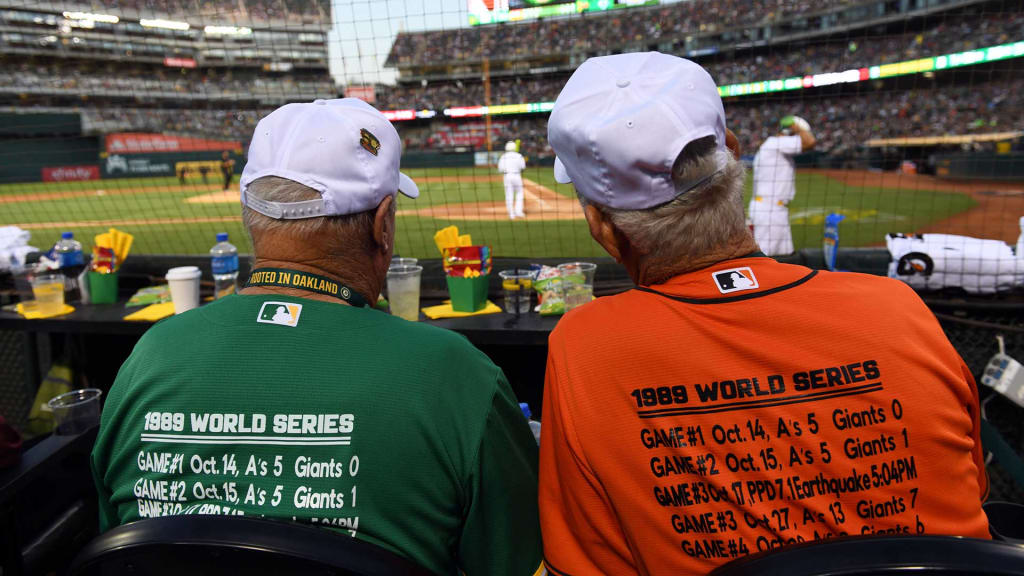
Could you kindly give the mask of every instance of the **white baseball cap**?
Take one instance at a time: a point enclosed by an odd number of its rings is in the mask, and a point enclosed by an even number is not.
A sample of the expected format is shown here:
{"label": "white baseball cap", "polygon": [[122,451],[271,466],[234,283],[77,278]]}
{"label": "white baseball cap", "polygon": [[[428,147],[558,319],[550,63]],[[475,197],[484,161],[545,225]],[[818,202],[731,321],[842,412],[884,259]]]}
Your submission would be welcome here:
{"label": "white baseball cap", "polygon": [[[386,197],[399,192],[413,199],[419,195],[418,187],[410,178],[399,172],[401,149],[400,137],[389,121],[374,107],[355,97],[284,105],[260,120],[256,127],[249,149],[248,159],[240,180],[242,204],[274,219],[293,219],[352,214],[374,209]],[[320,192],[321,199],[287,203],[271,202],[246,195],[248,187],[253,181],[266,176],[276,176],[294,181]]]}
{"label": "white baseball cap", "polygon": [[[548,140],[556,155],[554,170],[556,182],[574,184],[578,192],[589,200],[611,208],[635,210],[648,208],[669,202],[680,194],[671,178],[672,167],[683,148],[692,141],[714,135],[718,149],[725,150],[726,125],[723,106],[714,81],[704,69],[692,61],[656,52],[644,52],[589,58],[574,72],[557,98],[548,123]],[[700,179],[682,190],[692,189],[707,179]]]}
{"label": "white baseball cap", "polygon": [[517,146],[515,142],[513,141],[507,141],[505,145],[505,150],[508,151],[516,151]]}

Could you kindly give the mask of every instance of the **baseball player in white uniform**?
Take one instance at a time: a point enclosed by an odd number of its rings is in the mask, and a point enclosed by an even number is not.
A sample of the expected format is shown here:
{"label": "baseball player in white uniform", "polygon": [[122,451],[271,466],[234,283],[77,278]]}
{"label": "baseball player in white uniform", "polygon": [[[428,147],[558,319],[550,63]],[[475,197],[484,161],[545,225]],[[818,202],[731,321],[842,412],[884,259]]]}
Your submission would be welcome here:
{"label": "baseball player in white uniform", "polygon": [[524,192],[521,174],[526,166],[524,157],[516,150],[517,146],[515,142],[510,141],[505,144],[505,151],[498,160],[498,171],[503,174],[506,205],[510,219],[524,218]]}
{"label": "baseball player in white uniform", "polygon": [[780,121],[780,135],[768,137],[759,149],[753,162],[753,195],[750,202],[748,215],[752,224],[755,239],[762,252],[769,256],[791,254],[794,250],[789,221],[788,203],[795,197],[795,165],[793,156],[813,148],[815,140],[806,121],[796,116],[787,116]]}

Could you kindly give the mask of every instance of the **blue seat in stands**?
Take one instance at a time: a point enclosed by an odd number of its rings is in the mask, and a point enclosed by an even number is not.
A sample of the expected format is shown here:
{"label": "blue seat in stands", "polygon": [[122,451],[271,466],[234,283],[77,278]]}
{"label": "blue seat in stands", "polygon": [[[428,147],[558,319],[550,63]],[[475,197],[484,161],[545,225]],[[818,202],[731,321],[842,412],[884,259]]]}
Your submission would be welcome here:
{"label": "blue seat in stands", "polygon": [[147,519],[116,527],[94,539],[77,556],[69,572],[72,576],[92,576],[126,574],[137,576],[182,575],[191,576],[234,574],[258,575],[305,574],[351,576],[368,576],[427,575],[431,573],[397,554],[360,540],[321,528],[289,522],[238,516],[182,515]]}
{"label": "blue seat in stands", "polygon": [[933,574],[945,576],[988,575],[1011,576],[1024,575],[1024,547],[1006,542],[944,536],[893,535],[883,536],[846,537],[792,545],[738,559],[722,566],[711,572],[711,576],[738,576],[780,574],[787,576],[833,576],[886,575],[923,576]]}

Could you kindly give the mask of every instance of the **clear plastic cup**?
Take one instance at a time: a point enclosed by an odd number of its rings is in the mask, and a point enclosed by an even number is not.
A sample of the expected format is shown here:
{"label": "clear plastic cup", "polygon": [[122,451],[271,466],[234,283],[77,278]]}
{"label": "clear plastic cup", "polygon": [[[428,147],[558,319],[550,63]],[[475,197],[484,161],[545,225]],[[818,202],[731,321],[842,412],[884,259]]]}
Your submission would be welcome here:
{"label": "clear plastic cup", "polygon": [[596,269],[596,264],[585,262],[572,262],[557,266],[563,281],[562,286],[566,311],[590,302],[593,298],[593,286]]}
{"label": "clear plastic cup", "polygon": [[64,306],[65,282],[63,275],[58,273],[45,273],[34,276],[31,281],[32,290],[35,300],[35,310],[43,316],[55,315],[61,312]]}
{"label": "clear plastic cup", "polygon": [[419,317],[420,284],[422,270],[422,266],[391,266],[387,273],[387,288],[391,314],[410,321],[418,321]]}
{"label": "clear plastic cup", "polygon": [[418,259],[414,258],[395,257],[391,258],[390,267],[405,266],[414,266],[418,265]]}
{"label": "clear plastic cup", "polygon": [[183,266],[169,269],[165,276],[168,282],[176,315],[198,307],[199,303],[201,271],[195,266]]}
{"label": "clear plastic cup", "polygon": [[528,313],[530,310],[532,287],[534,272],[528,269],[512,269],[499,272],[502,283],[506,313],[518,315]]}
{"label": "clear plastic cup", "polygon": [[53,413],[56,424],[55,434],[60,435],[75,435],[86,431],[100,422],[102,390],[94,388],[86,388],[72,391],[55,397],[49,400],[47,404]]}

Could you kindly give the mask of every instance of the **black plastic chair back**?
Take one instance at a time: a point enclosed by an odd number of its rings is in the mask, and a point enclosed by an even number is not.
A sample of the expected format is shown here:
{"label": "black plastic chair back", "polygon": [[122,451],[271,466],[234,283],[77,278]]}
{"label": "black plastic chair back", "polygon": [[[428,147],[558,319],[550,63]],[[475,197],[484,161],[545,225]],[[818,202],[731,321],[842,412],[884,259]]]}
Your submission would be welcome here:
{"label": "black plastic chair back", "polygon": [[1024,544],[1024,508],[1021,504],[999,501],[990,501],[982,505],[989,521],[990,532],[995,539],[1017,544]]}
{"label": "black plastic chair back", "polygon": [[833,576],[884,575],[922,576],[932,574],[946,576],[973,575],[1024,576],[1024,547],[999,541],[943,536],[892,535],[887,536],[846,537],[792,545],[742,558],[726,564],[711,572],[712,576],[738,576],[776,574],[791,576]]}
{"label": "black plastic chair back", "polygon": [[134,576],[184,575],[193,576],[234,574],[260,575],[300,574],[309,575],[366,576],[428,575],[432,574],[408,560],[383,548],[326,529],[289,522],[234,516],[180,515],[140,520],[112,529],[93,540],[77,556],[69,572],[72,576],[92,576],[130,574]]}

